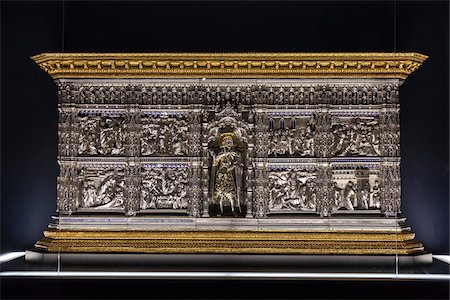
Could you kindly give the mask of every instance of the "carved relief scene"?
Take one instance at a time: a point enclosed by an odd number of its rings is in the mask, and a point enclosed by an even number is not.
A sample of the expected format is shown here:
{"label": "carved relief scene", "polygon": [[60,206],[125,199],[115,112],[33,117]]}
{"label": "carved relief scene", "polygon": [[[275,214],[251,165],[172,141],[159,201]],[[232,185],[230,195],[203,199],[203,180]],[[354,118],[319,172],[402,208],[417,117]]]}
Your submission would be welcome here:
{"label": "carved relief scene", "polygon": [[141,119],[142,124],[141,145],[141,155],[146,156],[179,156],[188,155],[189,151],[188,138],[188,123],[186,117],[182,116],[169,116],[166,114],[145,114]]}
{"label": "carved relief scene", "polygon": [[314,137],[315,127],[314,118],[312,117],[273,117],[269,118],[269,139],[270,143],[269,152],[269,156],[274,157],[292,156],[297,157],[310,157],[314,156]]}
{"label": "carved relief scene", "polygon": [[350,211],[359,210],[380,209],[380,201],[381,197],[380,190],[380,181],[378,172],[376,170],[364,169],[333,170],[333,176],[331,196],[331,207],[333,211],[344,210]]}
{"label": "carved relief scene", "polygon": [[80,208],[101,209],[123,209],[125,201],[125,192],[124,169],[90,168],[82,168],[80,171],[80,187],[81,191],[80,196]]}
{"label": "carved relief scene", "polygon": [[316,209],[317,200],[315,182],[316,175],[313,169],[290,168],[288,169],[273,169],[269,170],[269,211],[307,211],[314,212]]}
{"label": "carved relief scene", "polygon": [[142,178],[141,199],[140,208],[144,210],[147,209],[186,209],[188,204],[187,201],[187,175],[188,171],[187,168],[155,167],[150,168],[145,168],[142,173]]}
{"label": "carved relief scene", "polygon": [[[378,189],[381,182],[371,174],[367,180],[353,175],[331,179],[331,167],[325,163],[322,178],[319,166],[323,160],[338,158],[342,161],[355,157],[362,161],[371,161],[377,156],[395,156],[399,154],[399,138],[398,113],[394,107],[389,107],[383,112],[371,102],[364,102],[366,98],[374,100],[373,91],[378,90],[377,99],[384,102],[384,88],[317,85],[291,86],[214,84],[208,85],[174,85],[173,88],[140,84],[123,88],[115,86],[110,91],[120,89],[118,94],[108,93],[106,86],[98,90],[99,98],[93,97],[98,89],[83,89],[83,99],[89,99],[75,109],[63,106],[60,110],[59,136],[60,140],[59,151],[64,160],[78,155],[77,160],[97,163],[126,160],[131,171],[125,171],[125,178],[113,183],[107,168],[101,174],[87,176],[76,191],[76,197],[65,191],[64,186],[73,186],[72,180],[61,187],[60,210],[73,212],[71,198],[80,199],[75,207],[92,208],[123,208],[126,215],[164,210],[168,213],[181,209],[191,216],[212,217],[264,217],[269,213],[312,212],[316,213],[381,209],[398,210],[400,205],[380,204]],[[362,100],[365,107],[354,107],[346,99]],[[112,94],[118,102],[135,104],[117,105],[106,101]],[[282,166],[292,159],[293,163],[286,169],[269,169],[275,166]],[[396,201],[397,191],[382,194]],[[194,164],[196,169],[195,178],[188,174]],[[184,106],[173,106],[180,99],[185,99]],[[126,184],[125,197],[120,189]],[[303,170],[305,164],[312,166]],[[133,98],[135,94],[143,98]]]}
{"label": "carved relief scene", "polygon": [[332,118],[331,132],[332,130],[332,146],[331,148],[332,156],[380,156],[380,132],[379,119],[377,116],[361,117],[335,117]]}
{"label": "carved relief scene", "polygon": [[78,154],[81,156],[99,155],[104,156],[119,156],[124,155],[125,147],[124,117],[120,116],[110,116],[94,114],[80,114],[79,119]]}

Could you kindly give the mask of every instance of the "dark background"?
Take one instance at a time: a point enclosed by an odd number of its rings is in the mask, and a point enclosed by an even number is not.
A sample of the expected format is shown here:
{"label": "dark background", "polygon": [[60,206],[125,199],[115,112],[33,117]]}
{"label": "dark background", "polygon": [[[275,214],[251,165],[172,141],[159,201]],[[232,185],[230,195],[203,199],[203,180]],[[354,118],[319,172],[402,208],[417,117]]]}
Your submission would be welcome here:
{"label": "dark background", "polygon": [[[413,51],[431,56],[423,66],[409,77],[400,89],[401,110],[402,210],[418,239],[425,244],[426,250],[435,253],[448,253],[449,247],[449,151],[449,86],[448,82],[449,58],[449,2],[416,2],[397,1],[394,9],[394,1],[330,2],[165,2],[83,2],[67,1],[64,8],[64,52],[138,52],[177,51],[181,52],[254,51],[306,52]],[[49,77],[29,57],[44,52],[61,52],[63,48],[63,6],[61,1],[41,2],[1,2],[1,252],[31,248],[41,235],[56,207],[57,147],[57,101],[56,86]]]}

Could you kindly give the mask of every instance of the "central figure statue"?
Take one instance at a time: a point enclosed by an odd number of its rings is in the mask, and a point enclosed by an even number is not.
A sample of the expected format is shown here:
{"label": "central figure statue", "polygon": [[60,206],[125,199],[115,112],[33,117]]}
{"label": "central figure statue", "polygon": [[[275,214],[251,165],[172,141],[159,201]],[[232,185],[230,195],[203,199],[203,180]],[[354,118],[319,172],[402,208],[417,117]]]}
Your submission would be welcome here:
{"label": "central figure statue", "polygon": [[242,212],[241,205],[241,186],[242,182],[243,166],[240,153],[234,150],[233,133],[225,133],[221,135],[220,153],[216,156],[213,150],[211,153],[213,159],[211,171],[211,186],[212,203],[220,206],[220,215],[224,215],[224,206],[230,206],[232,212],[234,216]]}

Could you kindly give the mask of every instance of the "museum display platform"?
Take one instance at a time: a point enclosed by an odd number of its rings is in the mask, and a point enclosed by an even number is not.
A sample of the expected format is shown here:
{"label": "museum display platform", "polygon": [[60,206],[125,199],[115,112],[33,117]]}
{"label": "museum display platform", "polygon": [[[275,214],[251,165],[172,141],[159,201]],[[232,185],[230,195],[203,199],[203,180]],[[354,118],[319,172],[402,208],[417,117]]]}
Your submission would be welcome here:
{"label": "museum display platform", "polygon": [[402,260],[400,256],[390,256],[390,262],[380,256],[361,256],[357,255],[335,256],[339,260],[334,259],[330,256],[286,255],[230,255],[192,254],[188,255],[172,254],[137,254],[133,253],[119,254],[40,253],[34,250],[6,255],[14,255],[15,259],[7,261],[0,255],[0,281],[3,297],[42,299],[47,298],[124,298],[139,297],[208,299],[213,298],[227,299],[246,298],[290,298],[299,296],[318,299],[338,297],[373,299],[445,299],[448,295],[450,279],[450,255],[422,255],[415,258],[425,259],[426,263],[412,264]]}

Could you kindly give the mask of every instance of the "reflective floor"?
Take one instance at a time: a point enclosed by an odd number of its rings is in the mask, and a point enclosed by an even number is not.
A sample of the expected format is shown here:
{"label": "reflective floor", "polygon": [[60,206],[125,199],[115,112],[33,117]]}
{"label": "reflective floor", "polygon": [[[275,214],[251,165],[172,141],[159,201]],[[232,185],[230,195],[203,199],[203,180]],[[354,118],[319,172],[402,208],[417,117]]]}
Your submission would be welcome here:
{"label": "reflective floor", "polygon": [[[414,265],[389,263],[393,260],[381,260],[375,265],[364,264],[359,267],[350,260],[327,260],[333,264],[322,265],[297,257],[279,256],[268,260],[263,265],[260,257],[235,257],[231,260],[228,256],[199,256],[193,260],[183,256],[145,256],[148,259],[127,261],[119,255],[104,257],[67,257],[60,255],[48,260],[44,263],[33,263],[25,261],[25,252],[13,252],[0,255],[0,275],[1,299],[193,299],[365,299],[448,299],[450,278],[449,266],[450,257],[446,255],[434,255],[430,263]],[[311,259],[320,260],[320,256]]]}
{"label": "reflective floor", "polygon": [[141,254],[137,256],[126,254],[97,255],[73,254],[69,256],[56,254],[43,260],[30,260],[29,256],[36,253],[23,251],[6,253],[0,255],[0,274],[1,278],[10,277],[44,277],[97,278],[138,278],[161,279],[308,279],[353,279],[424,280],[435,280],[450,281],[450,255],[429,255],[423,259],[416,259],[416,263],[404,262],[404,258],[394,256],[376,257],[372,260],[367,260],[367,256],[347,256],[333,256],[243,255],[161,255]]}

